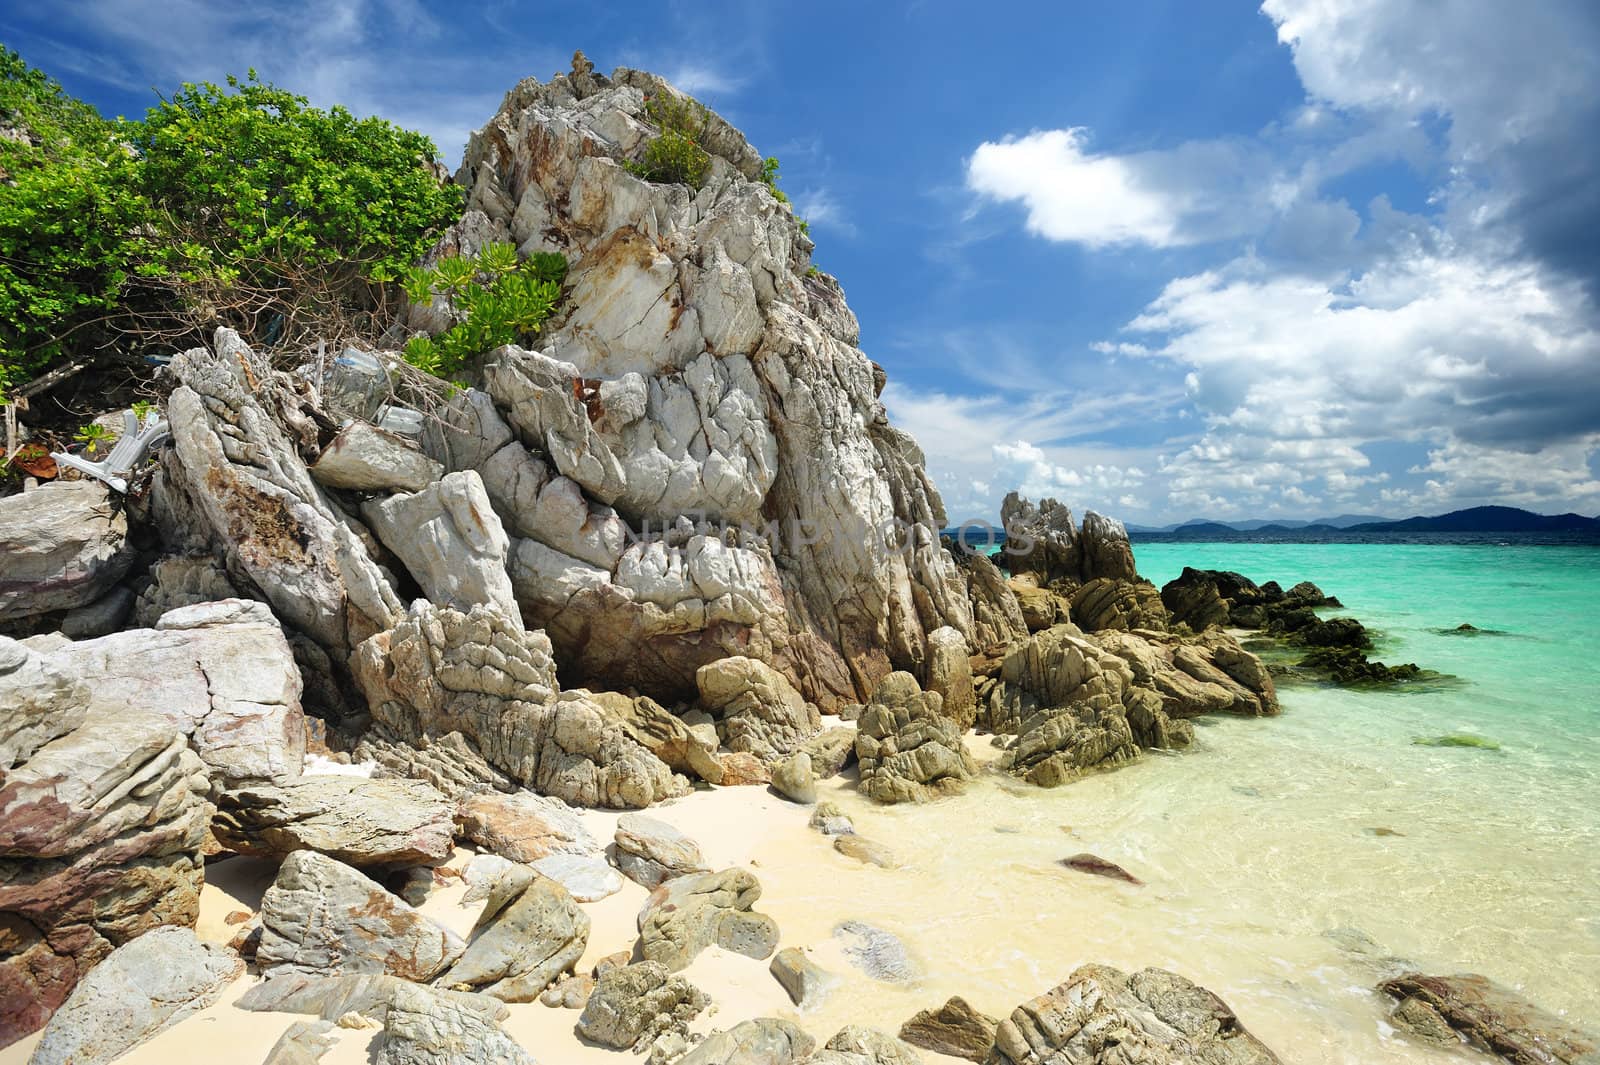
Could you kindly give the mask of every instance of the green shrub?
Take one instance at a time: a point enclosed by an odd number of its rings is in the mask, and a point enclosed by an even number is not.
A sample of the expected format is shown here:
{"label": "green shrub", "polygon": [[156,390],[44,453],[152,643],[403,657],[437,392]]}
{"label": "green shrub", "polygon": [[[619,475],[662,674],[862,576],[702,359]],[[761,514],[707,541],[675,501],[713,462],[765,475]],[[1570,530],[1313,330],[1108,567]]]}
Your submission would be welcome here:
{"label": "green shrub", "polygon": [[695,188],[701,187],[710,173],[711,157],[699,144],[709,123],[710,111],[694,100],[661,93],[646,99],[646,114],[661,132],[646,144],[642,160],[625,164],[629,171],[651,182],[685,184]]}
{"label": "green shrub", "polygon": [[408,340],[403,353],[407,363],[429,374],[448,379],[459,373],[470,359],[505,344],[530,342],[558,304],[568,264],[560,253],[537,253],[520,262],[514,245],[497,242],[485,245],[474,258],[447,257],[430,268],[409,268],[405,275],[405,292],[414,303],[426,303],[436,295],[446,296],[466,317],[438,337],[416,336]]}
{"label": "green shrub", "polygon": [[5,392],[66,358],[130,356],[206,340],[217,325],[230,325],[261,346],[290,346],[321,336],[337,341],[385,326],[392,286],[461,210],[460,189],[440,183],[432,169],[435,147],[426,137],[375,118],[358,118],[345,108],[315,109],[302,97],[258,81],[254,72],[224,85],[188,84],[140,120],[108,122],[13,53],[0,47],[0,124],[26,131],[21,139],[0,136],[0,390]]}
{"label": "green shrub", "polygon": [[0,396],[9,392],[78,348],[91,351],[106,340],[105,319],[117,309],[121,292],[144,245],[138,226],[150,215],[133,178],[138,162],[114,136],[114,129],[89,106],[66,95],[57,83],[26,65],[16,53],[0,45],[0,125],[10,128],[11,136],[0,136]]}

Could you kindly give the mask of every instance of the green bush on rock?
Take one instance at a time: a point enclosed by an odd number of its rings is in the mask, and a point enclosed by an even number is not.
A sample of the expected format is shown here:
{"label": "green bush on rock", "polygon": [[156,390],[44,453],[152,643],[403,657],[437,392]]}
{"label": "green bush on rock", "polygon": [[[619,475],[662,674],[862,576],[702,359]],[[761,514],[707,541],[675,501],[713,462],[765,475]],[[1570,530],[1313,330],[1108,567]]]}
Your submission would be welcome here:
{"label": "green bush on rock", "polygon": [[641,160],[625,164],[630,172],[648,181],[683,184],[699,189],[710,173],[711,157],[700,145],[710,118],[709,110],[694,100],[662,93],[646,98],[646,114],[661,132],[647,143]]}
{"label": "green bush on rock", "polygon": [[437,296],[447,297],[465,318],[437,337],[413,336],[403,349],[407,363],[436,377],[449,378],[458,373],[470,359],[501,345],[531,341],[558,304],[568,263],[560,253],[540,252],[520,261],[514,245],[497,242],[485,245],[474,258],[446,257],[431,267],[408,268],[404,275],[405,292],[414,303],[427,303]]}

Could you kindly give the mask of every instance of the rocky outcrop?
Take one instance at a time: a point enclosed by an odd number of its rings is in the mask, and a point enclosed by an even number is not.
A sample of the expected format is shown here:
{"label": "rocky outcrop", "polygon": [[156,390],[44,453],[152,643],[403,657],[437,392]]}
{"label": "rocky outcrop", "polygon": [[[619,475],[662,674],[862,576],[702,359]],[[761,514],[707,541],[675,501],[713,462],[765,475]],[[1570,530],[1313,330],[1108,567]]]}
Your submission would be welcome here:
{"label": "rocky outcrop", "polygon": [[740,1022],[731,1029],[712,1033],[687,1054],[677,1059],[675,1065],[798,1065],[808,1060],[816,1046],[815,1039],[790,1022],[775,1018],[762,1017]]}
{"label": "rocky outcrop", "polygon": [[842,1029],[831,1038],[822,1049],[807,1060],[810,1065],[922,1065],[922,1057],[912,1047],[887,1034],[872,1028],[850,1025]]}
{"label": "rocky outcrop", "polygon": [[777,948],[778,928],[770,916],[752,911],[762,889],[753,874],[738,868],[717,872],[676,877],[661,884],[652,893],[639,921],[642,954],[646,960],[657,961],[673,972],[684,969],[702,950],[713,944],[730,951],[763,960]]}
{"label": "rocky outcrop", "polygon": [[1000,1022],[974,1009],[963,999],[958,996],[952,998],[936,1009],[922,1010],[901,1026],[898,1038],[905,1043],[941,1054],[965,1059],[982,1064],[988,1061]]}
{"label": "rocky outcrop", "polygon": [[965,732],[973,726],[976,716],[976,701],[967,642],[960,632],[948,626],[936,630],[929,635],[924,688],[941,696],[943,714],[948,717],[959,732]]}
{"label": "rocky outcrop", "polygon": [[263,973],[286,972],[328,976],[359,973],[381,973],[418,981],[430,980],[459,958],[465,946],[456,934],[428,919],[355,869],[314,851],[295,851],[285,859],[274,882],[261,899],[263,930],[256,957]]}
{"label": "rocky outcrop", "polygon": [[637,814],[624,814],[618,820],[614,837],[616,865],[627,877],[652,890],[671,878],[710,871],[696,843],[674,827],[657,819]]}
{"label": "rocky outcrop", "polygon": [[973,616],[971,645],[975,652],[982,653],[1024,637],[1029,630],[1017,597],[996,565],[986,555],[958,549],[955,553],[957,565],[965,585]]}
{"label": "rocky outcrop", "polygon": [[310,477],[304,457],[316,452],[322,433],[331,427],[303,381],[275,370],[229,329],[218,329],[213,349],[195,348],[174,358],[169,370],[177,385],[166,403],[173,445],[164,452],[155,490],[155,518],[170,544],[221,556],[235,586],[264,598],[284,625],[314,641],[338,665],[363,640],[392,626],[402,607],[388,579],[370,555],[366,534]]}
{"label": "rocky outcrop", "polygon": [[326,445],[310,470],[312,478],[325,487],[361,492],[419,492],[444,475],[443,466],[422,453],[402,437],[380,429],[363,420],[352,420]]}
{"label": "rocky outcrop", "polygon": [[[529,470],[513,447],[580,490],[586,527],[599,532],[615,515],[638,530],[689,525],[683,534],[596,560],[574,552],[559,522],[538,518],[533,477],[521,476],[522,494],[490,491],[523,529],[512,573],[529,623],[548,626],[558,652],[579,679],[597,677],[662,698],[689,695],[697,666],[741,652],[773,663],[813,703],[856,701],[892,668],[918,668],[929,632],[946,623],[969,635],[972,624],[965,584],[936,536],[945,518],[914,443],[886,423],[871,362],[854,346],[859,332],[832,278],[808,275],[810,244],[793,215],[759,180],[759,156],[734,129],[712,114],[704,144],[714,163],[701,189],[641,181],[621,164],[638,158],[655,132],[645,100],[679,95],[654,75],[621,69],[610,79],[587,72],[519,85],[470,143],[457,181],[467,189],[468,214],[441,242],[440,253],[470,250],[491,238],[566,255],[571,296],[541,336],[545,352],[502,351],[485,362],[484,384],[516,438],[494,447],[450,447],[454,458],[490,463]],[[439,328],[452,313],[439,303],[414,309],[413,325]],[[731,545],[696,522],[748,527]]]}
{"label": "rocky outcrop", "polygon": [[456,818],[461,836],[476,846],[515,862],[529,863],[557,854],[586,854],[598,851],[597,843],[585,827],[577,811],[559,799],[527,792],[504,794],[491,792],[471,796],[461,801],[456,811]]}
{"label": "rocky outcrop", "polygon": [[696,734],[684,720],[647,696],[631,697],[614,692],[595,692],[590,696],[630,737],[648,749],[675,772],[694,776],[713,784],[722,783],[721,763],[717,759],[717,742],[714,734],[708,739]]}
{"label": "rocky outcrop", "polygon": [[160,925],[194,925],[203,875],[200,853],[213,809],[208,797],[214,785],[291,780],[300,773],[305,740],[297,674],[282,633],[260,605],[235,601],[171,611],[155,629],[133,630],[40,652],[0,639],[0,705],[7,708],[0,735],[0,917],[7,931],[0,941],[0,1044],[9,1043],[43,1023],[85,973],[117,947]]}
{"label": "rocky outcrop", "polygon": [[361,511],[375,534],[404,564],[433,605],[465,612],[479,606],[494,607],[508,620],[520,626],[521,618],[506,567],[510,541],[489,501],[477,472],[469,470],[450,474],[414,493],[392,495],[368,502]]}
{"label": "rocky outcrop", "polygon": [[860,766],[860,791],[869,797],[883,803],[922,802],[956,792],[977,772],[975,763],[964,747],[961,735],[942,709],[942,699],[937,693],[920,691],[914,677],[906,673],[895,673],[884,679],[859,721],[855,750]]}
{"label": "rocky outcrop", "polygon": [[689,1023],[710,1004],[710,998],[683,977],[670,974],[663,965],[651,960],[612,969],[600,975],[577,1023],[577,1030],[584,1038],[608,1047],[641,1052],[660,1036],[669,1032],[686,1035]]}
{"label": "rocky outcrop", "polygon": [[167,1027],[215,1002],[227,985],[245,973],[245,962],[230,949],[201,942],[190,929],[158,928],[118,948],[81,981],[51,1019],[29,1061],[31,1065],[107,1065]]}
{"label": "rocky outcrop", "polygon": [[789,947],[778,951],[773,957],[769,970],[796,1006],[806,1009],[814,1008],[833,986],[838,983],[838,978],[815,964],[799,948]]}
{"label": "rocky outcrop", "polygon": [[1278,1065],[1279,1059],[1247,1031],[1221,998],[1176,974],[1150,967],[1131,976],[1107,965],[1082,965],[1062,985],[1017,1007],[998,1027],[990,1065],[1260,1065]]}
{"label": "rocky outcrop", "polygon": [[36,489],[0,498],[0,623],[87,605],[103,597],[129,569],[136,554],[128,539],[128,519],[120,502],[101,481],[86,479],[73,482],[53,482]]}
{"label": "rocky outcrop", "polygon": [[1421,1040],[1443,1046],[1456,1046],[1462,1041],[1516,1065],[1589,1065],[1600,1060],[1600,1035],[1586,1032],[1545,1011],[1515,993],[1477,974],[1431,976],[1416,972],[1408,972],[1384,981],[1378,989],[1397,1000],[1392,1015],[1396,1023]]}
{"label": "rocky outcrop", "polygon": [[820,729],[820,717],[816,707],[806,702],[785,677],[762,661],[744,656],[733,656],[702,666],[695,674],[701,705],[717,719],[718,734],[730,751],[752,753],[770,765],[795,752]]}
{"label": "rocky outcrop", "polygon": [[454,804],[430,785],[419,781],[339,776],[305,777],[279,785],[259,785],[222,793],[211,830],[222,847],[241,853],[262,856],[283,856],[297,850],[314,850],[351,865],[440,865],[449,857],[453,846]]}
{"label": "rocky outcrop", "polygon": [[379,736],[413,746],[458,733],[488,764],[518,784],[578,805],[635,808],[687,791],[687,783],[629,735],[583,692],[559,693],[549,640],[540,632],[528,632],[496,609],[479,605],[466,613],[419,599],[396,628],[366,641],[357,654],[356,675],[369,700]]}
{"label": "rocky outcrop", "polygon": [[444,996],[429,988],[403,984],[392,988],[383,1020],[384,1032],[378,1047],[375,1065],[456,1065],[461,1062],[491,1062],[497,1065],[535,1065],[535,1059],[497,1025],[506,1016],[503,1005],[497,1011],[483,1005],[479,996]]}
{"label": "rocky outcrop", "polygon": [[439,981],[453,989],[478,991],[509,1002],[531,1002],[562,973],[569,971],[580,958],[587,943],[590,921],[563,886],[524,867],[516,866],[504,873],[490,889],[488,900],[473,929],[465,950]]}

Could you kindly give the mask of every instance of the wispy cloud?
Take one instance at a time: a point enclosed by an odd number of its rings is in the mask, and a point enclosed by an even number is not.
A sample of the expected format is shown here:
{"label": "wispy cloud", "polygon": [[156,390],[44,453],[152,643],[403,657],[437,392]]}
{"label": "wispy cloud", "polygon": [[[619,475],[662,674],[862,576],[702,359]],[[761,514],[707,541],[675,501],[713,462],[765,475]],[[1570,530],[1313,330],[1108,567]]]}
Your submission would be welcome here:
{"label": "wispy cloud", "polygon": [[849,220],[841,203],[828,187],[820,187],[799,193],[795,198],[794,205],[796,214],[814,226],[824,227],[847,236],[856,236],[856,226]]}

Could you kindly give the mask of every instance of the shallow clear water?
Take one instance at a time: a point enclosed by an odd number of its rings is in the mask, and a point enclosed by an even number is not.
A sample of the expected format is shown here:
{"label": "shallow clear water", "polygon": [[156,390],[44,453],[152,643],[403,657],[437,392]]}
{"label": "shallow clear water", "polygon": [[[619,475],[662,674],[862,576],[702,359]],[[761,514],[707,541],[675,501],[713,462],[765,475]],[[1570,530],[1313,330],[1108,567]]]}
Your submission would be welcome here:
{"label": "shallow clear water", "polygon": [[[1258,581],[1315,581],[1380,634],[1379,657],[1453,673],[1457,681],[1412,690],[1356,692],[1316,687],[1286,687],[1276,720],[1204,719],[1196,748],[1043,792],[986,778],[960,798],[916,808],[875,808],[840,790],[862,833],[893,845],[907,860],[906,869],[823,876],[780,904],[785,929],[825,938],[824,916],[848,909],[904,935],[927,965],[924,984],[902,996],[874,989],[884,1021],[954,992],[999,1015],[1088,961],[1172,967],[1220,993],[1287,1062],[1421,1062],[1457,1059],[1397,1038],[1374,986],[1384,965],[1339,945],[1356,928],[1387,954],[1436,972],[1481,971],[1587,1027],[1600,1024],[1600,549],[1349,545],[1146,544],[1136,547],[1140,571],[1160,585],[1188,565],[1237,570]],[[1081,850],[1120,862],[1148,882],[1138,889],[1066,871],[1056,861]],[[1414,739],[1469,732],[1500,744],[1500,750],[1416,745]],[[1437,633],[1464,622],[1507,634],[1470,637]],[[861,1004],[846,997],[828,1009],[859,1020]]]}

